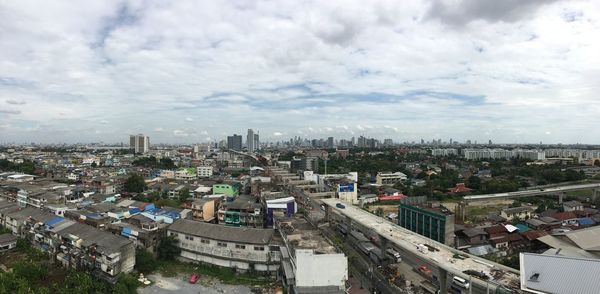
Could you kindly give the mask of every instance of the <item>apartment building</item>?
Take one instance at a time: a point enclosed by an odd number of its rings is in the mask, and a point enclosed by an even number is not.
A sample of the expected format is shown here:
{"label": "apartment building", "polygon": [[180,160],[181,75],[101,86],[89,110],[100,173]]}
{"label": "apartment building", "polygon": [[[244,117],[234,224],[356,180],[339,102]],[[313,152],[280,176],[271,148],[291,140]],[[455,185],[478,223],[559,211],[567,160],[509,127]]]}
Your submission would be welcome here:
{"label": "apartment building", "polygon": [[199,166],[195,169],[197,169],[197,177],[200,178],[208,178],[212,176],[213,174],[213,167],[211,166]]}
{"label": "apartment building", "polygon": [[393,185],[396,183],[407,180],[408,179],[407,175],[401,172],[393,172],[395,173],[387,172],[381,172],[376,175],[376,184],[381,185]]}
{"label": "apartment building", "polygon": [[280,266],[281,256],[279,245],[273,243],[274,229],[241,228],[212,224],[183,219],[179,219],[167,228],[168,236],[175,236],[179,241],[178,245],[181,250],[180,257],[187,260],[203,262],[219,266],[232,268],[242,272],[250,270],[268,273],[275,273]]}

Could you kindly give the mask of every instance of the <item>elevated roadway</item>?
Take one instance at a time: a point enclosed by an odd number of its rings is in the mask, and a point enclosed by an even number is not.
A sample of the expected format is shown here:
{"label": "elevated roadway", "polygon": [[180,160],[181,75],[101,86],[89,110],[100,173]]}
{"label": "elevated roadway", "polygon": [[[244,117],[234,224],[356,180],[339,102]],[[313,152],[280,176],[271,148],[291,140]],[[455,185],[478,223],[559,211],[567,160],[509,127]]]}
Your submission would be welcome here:
{"label": "elevated roadway", "polygon": [[464,196],[464,200],[468,202],[475,201],[484,201],[494,199],[507,199],[525,197],[545,195],[557,195],[559,198],[559,203],[562,203],[563,196],[566,192],[584,190],[588,190],[592,189],[593,193],[592,197],[596,199],[598,191],[600,188],[600,183],[592,183],[590,184],[584,184],[561,186],[535,189],[511,192],[490,194]]}
{"label": "elevated roadway", "polygon": [[[514,269],[471,255],[412,232],[384,219],[338,199],[320,199],[327,206],[326,219],[331,219],[331,213],[344,217],[344,221],[357,224],[372,233],[378,234],[384,251],[390,245],[400,249],[408,259],[425,262],[438,270],[440,284],[447,286],[441,288],[441,293],[446,293],[448,287],[453,276],[458,276],[472,282],[469,290],[463,290],[463,293],[499,293],[499,291],[510,289],[518,293],[520,287],[519,272]],[[482,272],[492,278],[488,281],[469,276],[463,273],[464,270],[472,270]],[[341,209],[335,206],[340,202],[346,207]],[[436,251],[423,250],[424,247],[433,247]],[[460,254],[461,258],[457,258]]]}

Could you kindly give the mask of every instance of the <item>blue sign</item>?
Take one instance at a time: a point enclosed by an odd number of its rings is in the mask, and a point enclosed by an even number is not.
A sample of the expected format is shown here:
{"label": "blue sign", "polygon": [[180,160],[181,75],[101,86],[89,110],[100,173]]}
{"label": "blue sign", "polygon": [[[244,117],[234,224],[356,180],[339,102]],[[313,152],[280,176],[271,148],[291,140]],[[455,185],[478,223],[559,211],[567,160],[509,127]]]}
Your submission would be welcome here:
{"label": "blue sign", "polygon": [[354,184],[340,184],[339,187],[338,192],[354,192]]}

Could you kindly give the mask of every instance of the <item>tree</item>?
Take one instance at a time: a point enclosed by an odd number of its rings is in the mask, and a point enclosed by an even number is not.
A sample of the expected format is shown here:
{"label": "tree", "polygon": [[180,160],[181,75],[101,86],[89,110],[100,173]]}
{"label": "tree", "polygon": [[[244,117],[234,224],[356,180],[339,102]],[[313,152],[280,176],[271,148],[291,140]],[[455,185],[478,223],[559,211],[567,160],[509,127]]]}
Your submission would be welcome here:
{"label": "tree", "polygon": [[125,187],[124,187],[127,192],[132,192],[139,193],[143,192],[146,186],[144,179],[142,176],[135,174],[133,175],[132,175],[126,180]]}
{"label": "tree", "polygon": [[179,241],[175,236],[165,236],[160,239],[157,246],[157,250],[159,259],[167,260],[171,260],[180,254],[181,250],[177,245]]}
{"label": "tree", "polygon": [[91,166],[92,168],[96,168],[97,167],[97,163],[95,161],[93,162],[92,162]]}
{"label": "tree", "polygon": [[152,254],[145,250],[136,250],[136,258],[135,267],[139,272],[147,274],[153,272],[158,266],[157,262],[152,255]]}
{"label": "tree", "polygon": [[137,288],[140,284],[135,277],[129,274],[121,273],[118,278],[117,282],[114,286],[112,293],[117,294],[133,294],[137,293]]}
{"label": "tree", "polygon": [[180,190],[178,194],[179,201],[182,203],[186,201],[190,196],[189,190],[188,188],[184,188]]}

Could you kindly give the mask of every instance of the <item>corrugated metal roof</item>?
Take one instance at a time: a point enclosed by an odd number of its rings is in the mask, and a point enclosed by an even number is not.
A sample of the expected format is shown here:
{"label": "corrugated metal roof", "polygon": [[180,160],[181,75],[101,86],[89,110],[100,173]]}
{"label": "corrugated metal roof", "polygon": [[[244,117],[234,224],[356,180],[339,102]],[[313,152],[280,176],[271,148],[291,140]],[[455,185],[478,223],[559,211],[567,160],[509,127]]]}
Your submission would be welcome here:
{"label": "corrugated metal roof", "polygon": [[569,257],[554,255],[545,255],[525,253],[521,253],[520,257],[521,267],[521,286],[523,290],[541,291],[547,293],[566,293],[589,294],[597,294],[600,287],[600,259],[586,259]]}
{"label": "corrugated metal roof", "polygon": [[600,251],[600,226],[592,227],[591,228],[573,231],[566,234],[566,237],[573,241],[576,245],[585,250],[592,251]]}

